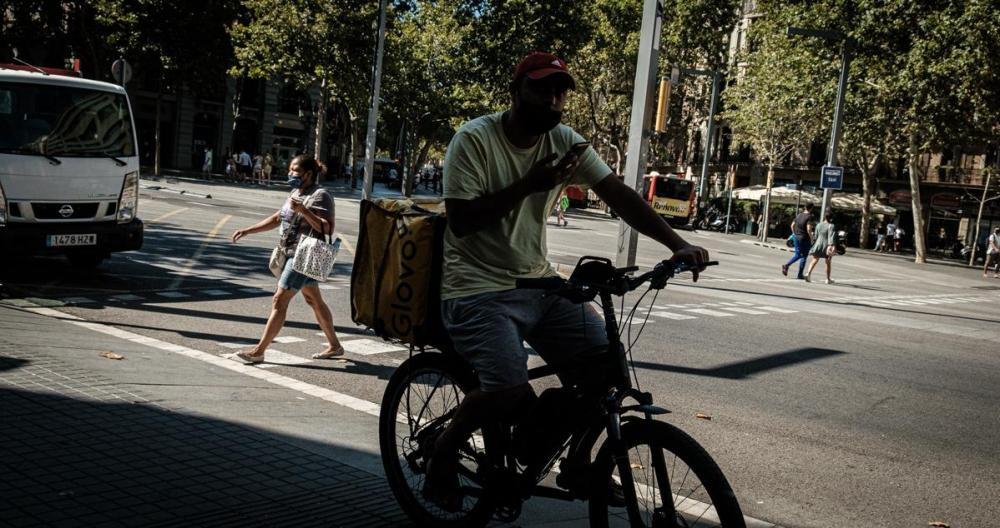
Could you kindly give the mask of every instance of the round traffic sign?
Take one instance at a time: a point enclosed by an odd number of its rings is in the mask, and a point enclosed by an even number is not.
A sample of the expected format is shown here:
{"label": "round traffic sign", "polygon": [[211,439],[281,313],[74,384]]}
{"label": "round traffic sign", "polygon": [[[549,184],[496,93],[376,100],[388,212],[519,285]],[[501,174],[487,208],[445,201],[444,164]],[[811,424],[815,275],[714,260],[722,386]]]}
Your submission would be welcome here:
{"label": "round traffic sign", "polygon": [[132,77],[132,68],[130,64],[123,59],[118,59],[113,64],[111,69],[114,80],[120,84],[123,85],[130,81]]}

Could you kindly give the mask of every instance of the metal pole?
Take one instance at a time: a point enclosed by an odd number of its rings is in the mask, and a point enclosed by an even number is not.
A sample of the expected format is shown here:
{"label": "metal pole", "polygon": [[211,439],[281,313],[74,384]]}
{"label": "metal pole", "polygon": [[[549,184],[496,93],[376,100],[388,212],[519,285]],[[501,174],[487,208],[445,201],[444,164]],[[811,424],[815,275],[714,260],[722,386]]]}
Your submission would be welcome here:
{"label": "metal pole", "polygon": [[735,171],[731,176],[727,178],[728,194],[728,200],[725,230],[725,234],[729,234],[731,221],[732,199],[733,188],[735,181]]}
{"label": "metal pole", "polygon": [[712,93],[706,133],[706,137],[702,167],[698,190],[698,207],[700,212],[704,206],[705,196],[706,182],[708,175],[708,166],[711,155],[711,151],[714,132],[714,118],[717,110],[719,86],[721,77],[719,73],[713,72],[712,77]]}
{"label": "metal pole", "polygon": [[[652,115],[650,108],[654,106],[650,97],[655,93],[654,87],[659,57],[662,8],[658,0],[645,0],[644,4],[633,96],[626,167],[624,175],[626,185],[638,190],[646,167],[648,138]],[[616,265],[622,267],[634,265],[638,240],[638,233],[622,220],[620,220]]]}
{"label": "metal pole", "polygon": [[[842,45],[842,69],[840,75],[837,98],[834,115],[827,166],[837,166],[838,162],[838,154],[837,152],[841,129],[844,100],[847,85],[848,73],[851,60],[851,44],[849,40],[845,40]],[[821,220],[824,219],[831,200],[831,189],[825,188],[823,194],[823,201],[821,211]]]}
{"label": "metal pole", "polygon": [[385,34],[386,18],[386,0],[380,0],[379,28],[378,32],[376,53],[371,94],[371,104],[368,116],[364,181],[362,199],[369,199],[373,188],[373,176],[378,110],[379,104]]}

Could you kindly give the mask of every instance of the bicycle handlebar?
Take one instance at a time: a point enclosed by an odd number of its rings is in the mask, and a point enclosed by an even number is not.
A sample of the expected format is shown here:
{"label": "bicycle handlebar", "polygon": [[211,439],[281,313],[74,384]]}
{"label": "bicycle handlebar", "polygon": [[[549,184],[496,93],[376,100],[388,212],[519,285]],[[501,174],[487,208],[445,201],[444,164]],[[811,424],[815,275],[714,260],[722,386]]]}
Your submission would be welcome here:
{"label": "bicycle handlebar", "polygon": [[[676,263],[665,259],[651,270],[636,277],[629,277],[628,274],[638,269],[634,267],[622,268],[614,268],[607,264],[607,276],[598,281],[594,280],[581,280],[574,278],[577,274],[576,268],[568,280],[560,277],[533,278],[519,279],[515,283],[517,288],[540,289],[556,293],[580,302],[591,300],[602,290],[620,296],[636,289],[646,282],[651,282],[654,289],[662,289],[670,279],[679,273],[693,271],[696,267],[685,263]],[[718,265],[717,261],[702,263],[703,267]],[[583,257],[577,267],[578,268],[590,257]]]}

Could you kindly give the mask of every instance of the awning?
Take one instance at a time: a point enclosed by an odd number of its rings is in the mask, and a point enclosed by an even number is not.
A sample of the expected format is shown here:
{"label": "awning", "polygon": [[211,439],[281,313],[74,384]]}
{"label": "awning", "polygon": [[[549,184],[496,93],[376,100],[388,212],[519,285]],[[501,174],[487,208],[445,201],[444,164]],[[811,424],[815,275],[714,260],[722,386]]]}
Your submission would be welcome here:
{"label": "awning", "polygon": [[[794,204],[798,203],[805,204],[809,203],[816,204],[821,204],[821,197],[806,191],[791,190],[783,186],[776,186],[771,188],[771,204]],[[767,187],[759,184],[754,186],[746,187],[733,190],[733,198],[737,199],[759,201],[763,201],[767,194]]]}
{"label": "awning", "polygon": [[[792,190],[782,186],[774,186],[771,191],[771,204],[794,204],[798,203],[820,205],[822,201],[822,195],[804,191]],[[836,210],[861,212],[864,198],[859,194],[834,192],[831,198],[831,207]],[[767,193],[767,188],[761,184],[733,190],[733,198],[737,199],[757,201],[763,201]],[[871,210],[872,214],[895,215],[896,209],[881,202],[872,195],[871,202]]]}
{"label": "awning", "polygon": [[[863,199],[862,195],[851,193],[840,193],[836,192],[832,194],[831,203],[831,208],[843,211],[854,211],[858,212],[862,211]],[[871,213],[875,214],[892,215],[896,215],[896,209],[880,202],[872,195],[870,206]]]}

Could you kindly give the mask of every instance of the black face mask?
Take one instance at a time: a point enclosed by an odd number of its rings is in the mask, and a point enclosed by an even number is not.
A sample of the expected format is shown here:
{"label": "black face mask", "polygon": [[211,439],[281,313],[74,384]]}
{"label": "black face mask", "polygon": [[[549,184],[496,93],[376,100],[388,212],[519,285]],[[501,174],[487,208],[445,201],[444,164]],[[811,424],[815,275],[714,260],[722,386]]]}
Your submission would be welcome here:
{"label": "black face mask", "polygon": [[527,132],[533,135],[540,135],[545,133],[554,128],[560,123],[562,112],[557,110],[553,110],[549,104],[542,104],[532,103],[521,100],[517,109],[520,120]]}

